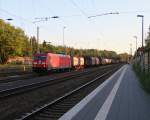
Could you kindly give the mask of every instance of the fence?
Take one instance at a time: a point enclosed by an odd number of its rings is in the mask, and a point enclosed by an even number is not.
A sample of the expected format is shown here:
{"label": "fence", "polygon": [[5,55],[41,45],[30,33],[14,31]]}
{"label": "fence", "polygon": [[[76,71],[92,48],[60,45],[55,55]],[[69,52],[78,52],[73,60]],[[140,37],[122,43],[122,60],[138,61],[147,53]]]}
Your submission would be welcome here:
{"label": "fence", "polygon": [[31,65],[32,63],[32,58],[30,57],[20,57],[16,56],[14,57],[9,57],[8,61],[6,62],[9,63],[20,64]]}
{"label": "fence", "polygon": [[143,68],[145,72],[150,72],[150,50],[148,50],[144,52],[143,57],[143,61],[142,59],[143,63]]}
{"label": "fence", "polygon": [[139,51],[141,50],[138,51],[134,60],[134,62],[138,63],[139,64],[140,64],[142,70],[146,72],[150,72],[150,48],[149,50],[145,50],[144,52]]}

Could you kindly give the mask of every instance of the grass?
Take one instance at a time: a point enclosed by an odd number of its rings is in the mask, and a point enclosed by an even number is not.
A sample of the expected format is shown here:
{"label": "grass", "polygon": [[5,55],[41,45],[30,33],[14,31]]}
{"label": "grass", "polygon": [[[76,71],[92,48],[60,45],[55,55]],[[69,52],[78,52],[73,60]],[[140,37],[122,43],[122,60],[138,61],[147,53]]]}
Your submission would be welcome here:
{"label": "grass", "polygon": [[20,64],[22,65],[12,64],[0,64],[0,68],[9,68],[7,67],[15,68],[19,68],[25,66],[29,67],[33,65],[26,65]]}
{"label": "grass", "polygon": [[133,66],[133,68],[136,74],[139,78],[140,83],[141,83],[143,88],[146,92],[150,94],[150,73],[147,72],[147,73],[143,71],[142,70],[140,66],[140,63],[135,63]]}
{"label": "grass", "polygon": [[24,71],[24,66],[26,71],[30,71],[32,69],[32,65],[22,65],[8,64],[0,64],[0,73],[6,72],[10,73],[12,70],[12,72],[17,71]]}

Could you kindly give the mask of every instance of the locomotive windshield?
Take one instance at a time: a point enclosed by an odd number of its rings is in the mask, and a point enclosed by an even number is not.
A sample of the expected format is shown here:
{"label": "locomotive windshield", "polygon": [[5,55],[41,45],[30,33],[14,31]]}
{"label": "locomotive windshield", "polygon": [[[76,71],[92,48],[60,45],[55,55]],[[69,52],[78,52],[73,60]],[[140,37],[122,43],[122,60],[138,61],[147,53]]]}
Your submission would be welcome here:
{"label": "locomotive windshield", "polygon": [[34,60],[46,60],[46,56],[34,56]]}

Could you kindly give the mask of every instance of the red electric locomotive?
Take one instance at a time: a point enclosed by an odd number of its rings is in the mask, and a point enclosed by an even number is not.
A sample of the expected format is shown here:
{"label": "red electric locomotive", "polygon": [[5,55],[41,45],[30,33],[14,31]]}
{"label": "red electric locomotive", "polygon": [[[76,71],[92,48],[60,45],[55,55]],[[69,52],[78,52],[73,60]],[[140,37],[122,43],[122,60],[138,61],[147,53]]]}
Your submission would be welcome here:
{"label": "red electric locomotive", "polygon": [[67,69],[71,69],[71,59],[69,55],[57,54],[51,53],[47,53],[43,54],[41,53],[37,53],[39,54],[35,54],[33,60],[33,71],[37,71],[35,72],[41,71],[45,71],[58,70]]}

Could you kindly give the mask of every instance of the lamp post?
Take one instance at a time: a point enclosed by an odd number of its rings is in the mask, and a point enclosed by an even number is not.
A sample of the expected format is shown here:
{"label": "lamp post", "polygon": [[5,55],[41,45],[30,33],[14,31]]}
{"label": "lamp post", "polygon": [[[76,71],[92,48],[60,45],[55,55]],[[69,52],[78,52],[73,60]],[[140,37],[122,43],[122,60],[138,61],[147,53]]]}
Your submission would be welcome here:
{"label": "lamp post", "polygon": [[142,49],[143,47],[143,40],[144,28],[143,30],[144,22],[144,16],[142,15],[137,15],[138,18],[139,16],[142,20]]}
{"label": "lamp post", "polygon": [[65,54],[66,54],[66,50],[64,38],[64,31],[66,27],[64,25],[63,28],[63,45]]}
{"label": "lamp post", "polygon": [[136,42],[136,53],[137,51],[137,36],[132,36],[135,38]]}
{"label": "lamp post", "polygon": [[130,53],[132,57],[132,42],[130,45]]}
{"label": "lamp post", "polygon": [[[43,21],[47,21],[52,18],[55,19],[59,18],[59,16],[51,16],[53,17],[49,17],[39,18],[34,18],[39,20],[38,21],[34,21],[33,23],[42,22]],[[37,53],[41,52],[39,50],[39,26],[37,26]]]}
{"label": "lamp post", "polygon": [[37,53],[40,53],[39,48],[39,26],[37,26]]}
{"label": "lamp post", "polygon": [[142,15],[137,15],[138,18],[139,16],[142,20],[142,53],[140,59],[141,63],[141,67],[144,72],[144,59],[143,48],[144,50],[143,45],[143,40],[144,28],[143,30],[144,22],[144,16]]}

